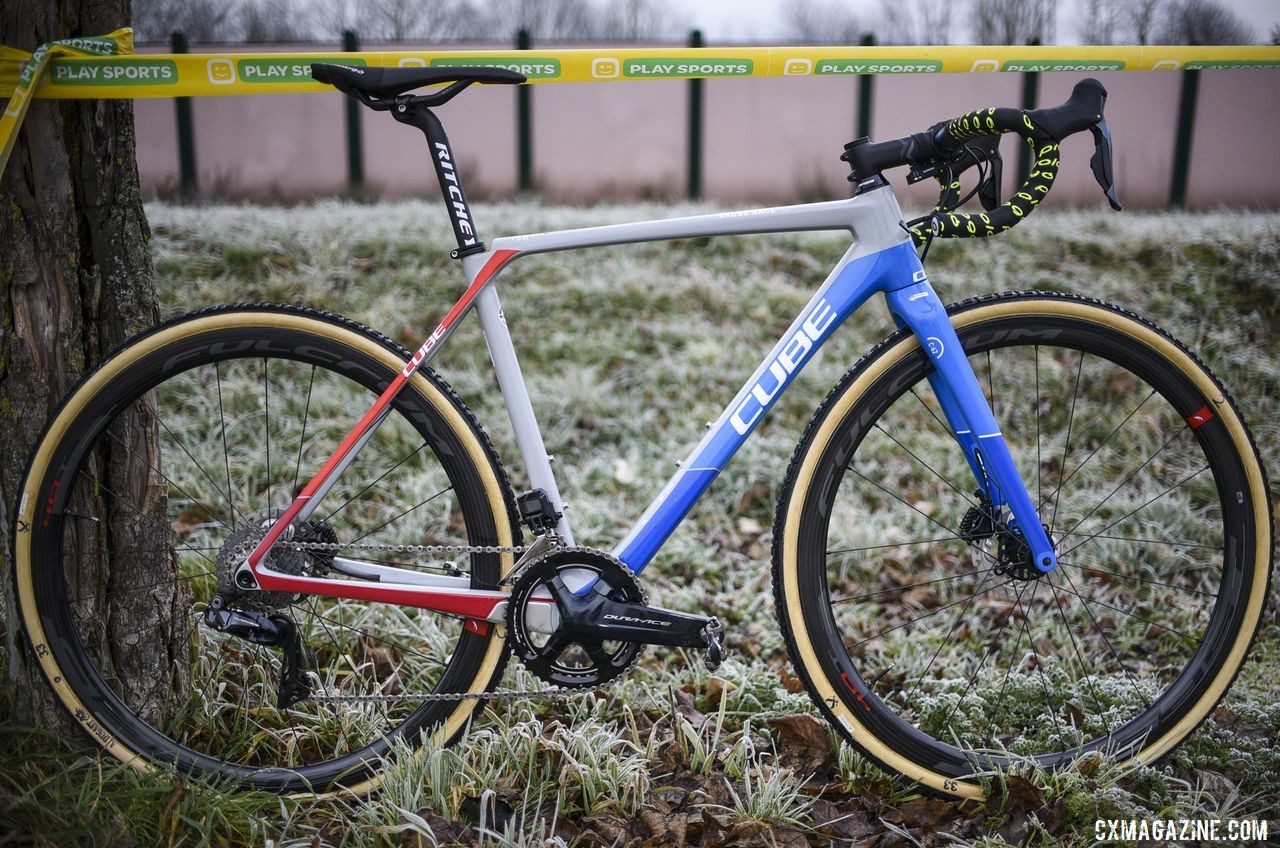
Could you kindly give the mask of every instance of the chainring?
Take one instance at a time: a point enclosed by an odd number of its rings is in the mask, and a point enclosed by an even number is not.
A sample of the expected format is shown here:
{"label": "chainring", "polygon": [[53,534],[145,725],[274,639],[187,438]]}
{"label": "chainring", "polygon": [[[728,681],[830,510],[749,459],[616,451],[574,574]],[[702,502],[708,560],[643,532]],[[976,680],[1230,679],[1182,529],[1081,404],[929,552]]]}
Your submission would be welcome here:
{"label": "chainring", "polygon": [[641,586],[629,569],[615,558],[601,551],[587,548],[561,548],[550,553],[526,567],[514,582],[506,614],[508,641],[516,657],[537,677],[554,686],[565,688],[589,688],[604,685],[625,672],[637,658],[643,646],[636,643],[608,641],[568,635],[562,628],[550,634],[534,631],[527,624],[527,614],[530,604],[547,602],[535,599],[535,593],[545,600],[551,590],[551,582],[558,575],[568,570],[591,571],[611,590],[612,599],[621,602],[647,603]]}

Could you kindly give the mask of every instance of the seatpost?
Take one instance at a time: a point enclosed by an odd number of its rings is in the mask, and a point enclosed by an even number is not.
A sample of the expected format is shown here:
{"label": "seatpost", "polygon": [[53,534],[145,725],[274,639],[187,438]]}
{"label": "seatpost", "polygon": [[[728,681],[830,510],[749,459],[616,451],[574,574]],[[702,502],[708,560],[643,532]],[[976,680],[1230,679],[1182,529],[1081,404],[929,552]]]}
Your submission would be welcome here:
{"label": "seatpost", "polygon": [[426,136],[429,152],[436,172],[458,245],[451,253],[452,258],[458,259],[468,255],[484,252],[487,247],[479,239],[447,136],[441,122],[428,107],[412,103],[400,103],[391,111],[396,120],[421,129]]}

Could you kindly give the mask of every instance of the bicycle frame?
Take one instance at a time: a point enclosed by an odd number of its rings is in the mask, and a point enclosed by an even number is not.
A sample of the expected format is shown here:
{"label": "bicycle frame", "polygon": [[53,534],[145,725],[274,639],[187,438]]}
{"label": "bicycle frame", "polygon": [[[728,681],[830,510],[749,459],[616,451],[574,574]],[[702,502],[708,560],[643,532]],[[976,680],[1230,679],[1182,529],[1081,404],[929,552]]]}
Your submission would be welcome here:
{"label": "bicycle frame", "polygon": [[[845,200],[587,228],[496,239],[491,249],[461,256],[468,285],[463,295],[240,567],[251,571],[259,588],[388,602],[465,616],[474,630],[485,631],[483,620],[501,622],[508,597],[504,591],[470,589],[469,579],[337,559],[338,569],[351,576],[376,579],[378,583],[285,574],[263,566],[263,556],[292,525],[307,518],[387,414],[390,402],[418,368],[429,363],[469,309],[477,312],[531,486],[543,489],[559,509],[563,504],[495,287],[499,271],[519,256],[599,246],[699,237],[828,230],[848,230],[855,240],[807,304],[612,553],[636,573],[643,569],[820,347],[844,321],[876,293],[882,293],[897,325],[908,327],[931,357],[934,371],[927,377],[980,488],[1028,544],[1036,567],[1046,572],[1057,566],[1054,551],[943,305],[936,295],[902,223],[901,211],[891,188],[884,184]],[[569,518],[561,515],[556,530],[566,544],[575,544]]]}

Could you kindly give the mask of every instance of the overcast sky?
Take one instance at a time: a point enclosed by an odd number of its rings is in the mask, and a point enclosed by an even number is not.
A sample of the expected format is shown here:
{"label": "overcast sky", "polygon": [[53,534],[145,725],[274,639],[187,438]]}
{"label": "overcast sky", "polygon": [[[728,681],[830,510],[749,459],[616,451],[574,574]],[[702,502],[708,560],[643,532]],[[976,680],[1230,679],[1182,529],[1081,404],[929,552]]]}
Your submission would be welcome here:
{"label": "overcast sky", "polygon": [[[697,0],[676,5],[686,17],[690,27],[703,29],[706,40],[768,40],[776,37],[781,28],[780,10],[784,0]],[[1273,26],[1280,23],[1280,0],[1219,0],[1253,28],[1258,41],[1265,42]],[[1078,24],[1073,18],[1081,4],[1075,0],[1060,0],[1056,39],[1061,44],[1079,43]],[[871,23],[881,6],[880,0],[850,0],[853,9]]]}

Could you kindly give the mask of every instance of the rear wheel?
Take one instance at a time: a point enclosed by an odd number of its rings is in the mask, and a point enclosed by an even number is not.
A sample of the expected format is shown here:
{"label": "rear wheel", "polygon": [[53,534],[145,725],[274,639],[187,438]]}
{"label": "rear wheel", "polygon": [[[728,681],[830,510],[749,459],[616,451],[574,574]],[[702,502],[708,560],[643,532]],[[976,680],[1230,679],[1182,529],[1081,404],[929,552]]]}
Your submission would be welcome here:
{"label": "rear wheel", "polygon": [[[412,696],[484,692],[497,682],[506,657],[498,630],[423,610],[288,593],[246,593],[245,609],[292,620],[301,640],[302,668],[314,692],[344,700],[305,699],[284,709],[278,705],[283,652],[206,626],[201,616],[221,583],[225,589],[236,549],[257,539],[403,365],[408,353],[363,327],[309,309],[254,307],[213,310],[169,323],[133,341],[86,378],[63,405],[33,456],[24,492],[15,566],[23,621],[46,674],[65,707],[109,752],[134,765],[169,764],[180,770],[277,791],[369,788],[379,762],[396,740],[448,742],[459,734],[478,707],[476,699],[423,701]],[[513,545],[516,539],[509,487],[485,436],[463,404],[439,378],[423,369],[399,393],[386,419],[310,520],[306,539],[341,543]],[[424,561],[398,553],[363,550],[342,556],[471,577],[473,587],[492,587],[511,564],[511,554],[474,554]],[[323,554],[275,549],[271,566],[292,573],[327,573],[332,564]],[[152,593],[156,608],[141,620],[119,623],[111,600],[120,593]],[[85,584],[107,574],[107,589]]]}
{"label": "rear wheel", "polygon": [[957,332],[1056,547],[1060,567],[1046,576],[1027,566],[1017,540],[975,494],[972,476],[927,381],[929,360],[913,337],[902,332],[882,344],[844,378],[818,410],[791,462],[774,531],[777,607],[798,670],[818,704],[844,735],[879,763],[944,793],[980,795],[979,775],[1026,756],[1052,768],[1090,750],[1106,750],[1135,763],[1149,762],[1170,750],[1206,717],[1231,683],[1255,633],[1268,587],[1272,550],[1270,500],[1256,449],[1231,401],[1212,374],[1169,335],[1119,308],[1068,295],[1025,294],[984,298],[952,309]]}

